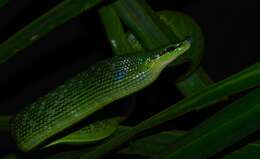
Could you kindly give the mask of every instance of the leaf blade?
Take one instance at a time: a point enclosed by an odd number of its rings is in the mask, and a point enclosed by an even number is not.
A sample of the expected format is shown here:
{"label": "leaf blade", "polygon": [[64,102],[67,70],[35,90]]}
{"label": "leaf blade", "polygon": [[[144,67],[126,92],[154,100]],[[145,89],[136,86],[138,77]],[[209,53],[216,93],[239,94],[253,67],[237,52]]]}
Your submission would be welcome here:
{"label": "leaf blade", "polygon": [[260,155],[260,139],[259,141],[255,143],[251,143],[233,152],[232,153],[225,156],[220,159],[258,159]]}
{"label": "leaf blade", "polygon": [[164,157],[160,156],[154,158],[177,159],[187,159],[192,157],[204,159],[208,158],[212,156],[218,152],[240,140],[245,137],[260,129],[260,105],[259,101],[260,95],[260,87],[259,87],[243,97],[231,104],[226,108],[220,111],[207,120],[184,136],[180,138],[180,142],[175,145],[176,150],[175,150]]}
{"label": "leaf blade", "polygon": [[89,9],[98,4],[102,2],[104,0],[65,0],[52,9],[29,24],[8,39],[0,45],[0,65],[9,59],[21,50],[27,47],[38,40],[43,37],[48,33],[67,21],[72,18],[78,15],[84,11]]}

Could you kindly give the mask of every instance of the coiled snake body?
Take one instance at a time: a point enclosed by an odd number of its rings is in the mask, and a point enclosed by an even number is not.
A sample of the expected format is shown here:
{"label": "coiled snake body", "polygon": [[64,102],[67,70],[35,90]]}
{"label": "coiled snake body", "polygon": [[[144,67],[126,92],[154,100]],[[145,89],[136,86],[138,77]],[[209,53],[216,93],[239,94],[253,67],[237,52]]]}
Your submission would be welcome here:
{"label": "coiled snake body", "polygon": [[11,133],[21,151],[29,151],[41,145],[49,138],[74,124],[110,103],[116,100],[139,90],[152,83],[158,76],[164,67],[186,51],[190,47],[190,43],[187,41],[183,41],[183,42],[165,47],[154,51],[150,53],[140,53],[117,56],[111,58],[97,63],[85,71],[77,75],[46,95],[37,99],[37,100],[15,116],[11,123]]}

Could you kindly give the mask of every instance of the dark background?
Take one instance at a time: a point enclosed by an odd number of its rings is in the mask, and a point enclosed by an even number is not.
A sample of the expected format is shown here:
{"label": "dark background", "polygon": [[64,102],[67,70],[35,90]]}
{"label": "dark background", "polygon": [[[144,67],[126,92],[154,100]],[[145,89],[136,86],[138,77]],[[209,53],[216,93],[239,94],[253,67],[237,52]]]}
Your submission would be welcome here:
{"label": "dark background", "polygon": [[[31,46],[20,52],[11,59],[0,66],[0,96],[1,114],[13,114],[36,99],[64,81],[99,60],[112,56],[112,53],[101,22],[95,9],[91,9],[61,26],[50,33],[44,38],[38,41]],[[201,27],[205,37],[206,47],[202,65],[214,81],[218,81],[227,77],[254,63],[258,62],[260,58],[259,48],[260,26],[259,22],[260,16],[257,1],[250,0],[246,1],[224,0],[183,0],[179,1],[167,0],[163,1],[155,0],[147,0],[155,10],[172,9],[182,11],[194,18]],[[62,0],[11,0],[6,6],[0,9],[0,43],[5,40],[27,24],[60,2]],[[136,105],[134,109],[133,114],[127,122],[127,124],[133,125],[172,104],[183,97],[174,86],[163,76],[158,79],[153,85],[135,94],[136,96]],[[217,110],[220,106],[208,109],[199,113],[190,113],[184,117],[175,120],[175,124],[171,124],[171,128],[186,130],[195,126]],[[0,133],[0,150],[1,148],[0,156],[14,148],[14,144],[7,133]],[[116,103],[123,104],[132,101],[132,97],[129,97]],[[170,127],[167,123],[165,127]]]}

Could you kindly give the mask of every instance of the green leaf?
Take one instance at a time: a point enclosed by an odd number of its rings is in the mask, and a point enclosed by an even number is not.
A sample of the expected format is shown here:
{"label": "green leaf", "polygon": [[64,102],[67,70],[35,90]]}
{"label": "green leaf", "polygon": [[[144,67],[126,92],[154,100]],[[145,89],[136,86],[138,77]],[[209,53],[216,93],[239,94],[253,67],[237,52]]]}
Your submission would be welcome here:
{"label": "green leaf", "polygon": [[38,18],[8,39],[0,45],[0,64],[4,62],[13,56],[21,50],[27,47],[38,40],[43,37],[48,33],[64,23],[72,18],[102,2],[102,0],[64,0],[64,1],[40,17]]}
{"label": "green leaf", "polygon": [[226,79],[214,84],[203,90],[189,97],[188,97],[174,105],[169,107],[153,116],[127,131],[123,132],[110,140],[106,143],[99,146],[93,151],[82,156],[81,159],[85,159],[90,158],[94,159],[99,157],[124,143],[137,134],[145,130],[153,127],[175,118],[180,116],[188,112],[201,109],[207,107],[226,96],[231,95],[244,90],[260,85],[260,63],[256,63],[255,65],[251,66],[232,76]]}
{"label": "green leaf", "polygon": [[[170,148],[170,146],[183,136],[186,132],[178,131],[167,131],[163,132],[160,132],[160,133],[145,137],[132,141],[126,146],[121,149],[120,149],[116,152],[118,153],[143,156],[153,156],[157,155]],[[260,139],[258,142],[252,143],[249,144],[233,152],[222,158],[220,159],[258,159],[260,155]]]}
{"label": "green leaf", "polygon": [[[46,159],[77,159],[82,155],[96,148],[96,145],[92,145],[94,146],[89,146],[86,148],[84,148],[80,150],[73,151],[59,152],[51,155],[45,158]],[[124,131],[126,131],[130,129],[130,127],[126,126],[119,126],[118,128],[112,136],[114,136],[114,135],[122,133]],[[109,139],[104,139],[107,140]],[[109,136],[108,138],[110,138]],[[101,142],[103,142],[102,140]]]}
{"label": "green leaf", "polygon": [[251,143],[243,147],[242,148],[235,151],[230,154],[227,155],[220,159],[259,159],[260,153],[260,139],[259,141],[255,143]]}
{"label": "green leaf", "polygon": [[179,139],[179,142],[176,143],[170,153],[166,155],[160,156],[154,158],[175,159],[186,159],[195,158],[206,159],[210,157],[247,136],[255,132],[260,129],[260,105],[259,101],[260,95],[260,87],[245,96],[236,101],[217,113],[197,127]]}
{"label": "green leaf", "polygon": [[[180,131],[172,130],[174,131],[170,131],[160,132],[160,133],[145,137],[138,139],[137,139],[124,147],[123,148],[118,150],[117,153],[124,154],[136,155],[145,156],[152,156],[156,154],[161,152],[171,144],[176,141],[179,137],[183,136],[185,132],[184,131]],[[77,158],[84,153],[85,153],[91,150],[91,149],[95,149],[95,146],[91,147],[76,151],[72,151],[60,152],[52,155],[46,158],[47,159],[72,159]],[[132,127],[124,126],[119,126],[118,130],[114,133],[116,134],[130,129]]]}
{"label": "green leaf", "polygon": [[145,49],[150,50],[156,49],[156,48],[165,46],[166,45],[171,43],[169,39],[165,36],[161,30],[156,24],[151,16],[147,14],[144,14],[144,8],[140,3],[140,1],[132,0],[118,0],[113,5],[121,19],[135,36]]}
{"label": "green leaf", "polygon": [[53,146],[59,144],[78,145],[85,144],[89,144],[94,143],[98,141],[102,140],[106,138],[115,132],[118,127],[119,123],[125,118],[123,117],[111,117],[113,118],[108,118],[103,120],[92,123],[76,131],[71,133],[66,136],[56,140],[45,146],[43,147],[45,148]]}

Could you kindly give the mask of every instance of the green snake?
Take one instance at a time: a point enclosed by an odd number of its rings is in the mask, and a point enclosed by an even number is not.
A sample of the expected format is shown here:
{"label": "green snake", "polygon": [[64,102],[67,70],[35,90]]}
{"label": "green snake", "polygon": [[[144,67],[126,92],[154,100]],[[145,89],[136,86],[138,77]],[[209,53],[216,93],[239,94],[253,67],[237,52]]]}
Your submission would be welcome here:
{"label": "green snake", "polygon": [[75,124],[112,102],[140,90],[153,82],[159,75],[162,70],[170,63],[190,48],[190,40],[185,40],[179,43],[166,46],[150,52],[142,52],[122,55],[113,57],[99,62],[64,83],[44,96],[39,98],[33,103],[24,109],[15,116],[11,122],[11,133],[16,143],[20,150],[27,152],[42,146],[46,143],[47,140]]}

